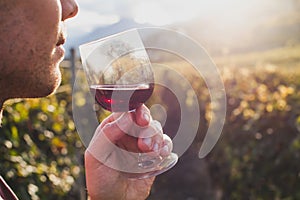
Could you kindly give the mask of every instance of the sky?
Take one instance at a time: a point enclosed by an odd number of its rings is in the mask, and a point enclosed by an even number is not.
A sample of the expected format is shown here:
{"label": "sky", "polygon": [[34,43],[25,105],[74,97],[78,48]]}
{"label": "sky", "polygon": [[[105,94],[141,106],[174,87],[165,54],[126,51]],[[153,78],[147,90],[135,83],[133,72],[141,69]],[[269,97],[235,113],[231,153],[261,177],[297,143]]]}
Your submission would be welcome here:
{"label": "sky", "polygon": [[133,19],[138,23],[144,23],[151,24],[155,26],[166,26],[178,23],[184,24],[187,21],[195,19],[204,22],[204,26],[199,27],[195,27],[195,29],[203,32],[203,28],[208,27],[211,25],[220,29],[220,35],[226,35],[225,31],[229,31],[228,35],[236,35],[232,33],[247,32],[252,25],[263,22],[266,13],[273,13],[276,15],[283,11],[291,8],[290,1],[280,0],[77,0],[79,7],[79,12],[76,17],[67,21],[66,24],[68,31],[68,37],[70,41],[77,41],[77,38],[83,37],[98,27],[110,25],[116,23],[123,18],[129,18]]}
{"label": "sky", "polygon": [[[68,29],[69,29],[76,34],[80,34],[87,33],[93,30],[95,27],[109,25],[118,22],[122,18],[130,18],[134,19],[138,23],[147,23],[160,26],[171,24],[173,23],[190,19],[197,15],[197,11],[194,5],[198,4],[199,0],[186,0],[184,1],[168,0],[110,0],[77,0],[80,8],[79,13],[75,20],[73,19],[67,22]],[[185,9],[183,9],[182,5],[185,5]]]}
{"label": "sky", "polygon": [[163,26],[179,22],[190,20],[197,17],[208,18],[213,18],[225,20],[229,18],[235,19],[235,23],[245,20],[246,17],[249,18],[257,11],[264,6],[263,2],[267,2],[271,0],[251,0],[253,1],[245,0],[108,0],[77,0],[80,8],[79,13],[75,20],[73,19],[67,22],[67,26],[73,34],[77,35],[87,33],[91,31],[96,27],[108,25],[118,22],[120,19],[125,17],[134,19],[137,23],[147,23],[159,26]]}

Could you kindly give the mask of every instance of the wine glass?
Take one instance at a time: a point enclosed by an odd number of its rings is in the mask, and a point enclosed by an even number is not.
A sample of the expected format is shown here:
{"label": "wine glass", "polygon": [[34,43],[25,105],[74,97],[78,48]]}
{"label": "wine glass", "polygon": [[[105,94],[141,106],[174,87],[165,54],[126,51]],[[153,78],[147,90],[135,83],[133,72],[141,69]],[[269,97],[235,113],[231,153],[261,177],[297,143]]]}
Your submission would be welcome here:
{"label": "wine glass", "polygon": [[[152,94],[155,85],[154,76],[149,58],[140,37],[137,29],[132,29],[117,34],[84,44],[79,47],[82,62],[92,96],[94,97],[96,103],[105,109],[112,112],[132,112],[138,107],[149,99]],[[110,163],[109,166],[123,172],[130,178],[145,178],[157,175],[166,171],[175,165],[178,159],[177,153],[171,153],[165,158],[154,152],[140,153],[125,151],[119,148],[115,148],[115,151],[120,151],[120,155],[126,155],[118,157],[119,163]],[[135,125],[133,133],[126,133],[137,137],[136,130],[144,129]],[[101,162],[105,161],[99,158]]]}

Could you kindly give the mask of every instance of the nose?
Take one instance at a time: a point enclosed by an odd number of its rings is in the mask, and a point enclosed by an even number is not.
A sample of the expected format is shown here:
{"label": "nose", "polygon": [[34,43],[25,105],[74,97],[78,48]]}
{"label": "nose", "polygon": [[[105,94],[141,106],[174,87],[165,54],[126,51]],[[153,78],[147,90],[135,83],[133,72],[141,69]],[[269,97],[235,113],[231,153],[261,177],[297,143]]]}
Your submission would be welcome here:
{"label": "nose", "polygon": [[77,15],[78,11],[78,5],[76,1],[74,0],[61,0],[62,12],[62,21],[66,21],[65,20],[73,17]]}

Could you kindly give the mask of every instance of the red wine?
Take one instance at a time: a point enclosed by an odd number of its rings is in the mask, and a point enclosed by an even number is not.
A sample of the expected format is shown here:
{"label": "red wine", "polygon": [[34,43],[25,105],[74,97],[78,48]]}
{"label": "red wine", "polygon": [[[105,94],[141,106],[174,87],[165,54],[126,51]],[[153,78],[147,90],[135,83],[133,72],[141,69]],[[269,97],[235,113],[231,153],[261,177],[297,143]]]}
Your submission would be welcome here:
{"label": "red wine", "polygon": [[95,97],[96,102],[105,109],[115,112],[124,112],[129,111],[135,109],[147,101],[150,97],[153,91],[154,85],[152,84],[142,84],[138,85],[92,85],[90,88],[92,93]]}

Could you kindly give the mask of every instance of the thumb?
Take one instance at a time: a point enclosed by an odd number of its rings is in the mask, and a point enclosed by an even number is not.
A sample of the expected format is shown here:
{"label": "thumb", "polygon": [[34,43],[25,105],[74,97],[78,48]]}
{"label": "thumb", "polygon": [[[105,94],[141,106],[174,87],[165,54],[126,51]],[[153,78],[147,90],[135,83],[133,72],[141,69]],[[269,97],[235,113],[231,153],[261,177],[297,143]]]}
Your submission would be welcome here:
{"label": "thumb", "polygon": [[117,142],[120,139],[126,134],[132,125],[133,122],[130,113],[124,113],[115,120],[105,124],[103,127],[103,125],[99,125],[95,132],[93,137],[88,146],[87,151],[103,163],[107,160],[108,157],[114,149]]}
{"label": "thumb", "polygon": [[114,144],[127,133],[133,124],[133,121],[131,116],[130,113],[123,113],[122,115],[117,117],[118,118],[113,117],[109,117],[111,118],[109,123],[102,124],[98,126],[90,143],[98,143],[100,139],[102,139],[104,137]]}

